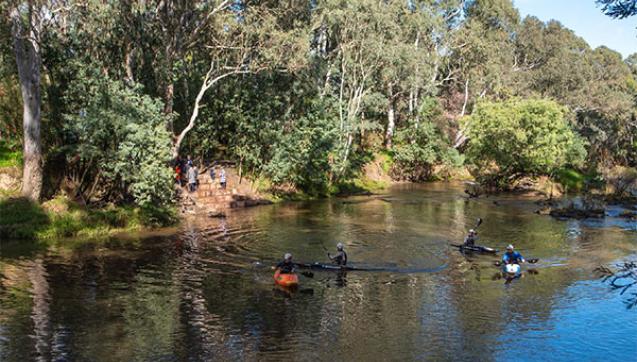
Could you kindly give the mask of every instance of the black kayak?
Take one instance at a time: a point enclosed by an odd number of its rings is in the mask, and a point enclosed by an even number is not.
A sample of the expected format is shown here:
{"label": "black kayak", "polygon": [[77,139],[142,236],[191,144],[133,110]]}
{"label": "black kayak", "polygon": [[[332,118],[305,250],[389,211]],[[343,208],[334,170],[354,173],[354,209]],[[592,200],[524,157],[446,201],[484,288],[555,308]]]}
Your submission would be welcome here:
{"label": "black kayak", "polygon": [[475,252],[493,254],[497,254],[498,250],[484,246],[475,245],[473,246],[468,246],[461,244],[449,244],[452,246],[460,249],[460,251],[465,252]]}
{"label": "black kayak", "polygon": [[362,271],[381,270],[379,269],[368,268],[349,266],[342,266],[331,264],[324,264],[317,262],[313,263],[295,263],[296,266],[303,269],[328,270],[332,270],[337,271],[341,270],[346,271]]}

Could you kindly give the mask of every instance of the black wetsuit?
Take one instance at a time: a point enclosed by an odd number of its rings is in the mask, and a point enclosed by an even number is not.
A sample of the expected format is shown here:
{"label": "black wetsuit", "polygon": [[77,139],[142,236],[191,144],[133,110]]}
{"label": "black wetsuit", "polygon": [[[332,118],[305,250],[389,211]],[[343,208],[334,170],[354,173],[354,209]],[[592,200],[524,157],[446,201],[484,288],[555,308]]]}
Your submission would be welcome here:
{"label": "black wetsuit", "polygon": [[474,234],[474,236],[469,235],[465,237],[464,244],[466,246],[475,246],[475,243],[478,238]]}
{"label": "black wetsuit", "polygon": [[284,260],[284,261],[279,262],[276,266],[276,268],[278,268],[282,274],[290,274],[294,272],[294,268],[295,266],[293,262],[289,261],[289,262]]}
{"label": "black wetsuit", "polygon": [[338,251],[334,256],[329,256],[331,260],[335,263],[340,266],[345,266],[347,263],[347,254],[344,252],[346,251],[340,250],[342,251]]}

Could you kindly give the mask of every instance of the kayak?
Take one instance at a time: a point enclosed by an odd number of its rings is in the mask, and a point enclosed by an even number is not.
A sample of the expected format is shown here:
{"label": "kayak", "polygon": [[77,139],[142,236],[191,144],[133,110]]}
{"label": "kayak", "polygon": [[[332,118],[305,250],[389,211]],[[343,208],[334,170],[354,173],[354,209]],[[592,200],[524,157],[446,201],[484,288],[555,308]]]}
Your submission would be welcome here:
{"label": "kayak", "polygon": [[520,274],[521,268],[519,264],[505,264],[503,267],[503,271],[508,274],[511,275],[516,275]]}
{"label": "kayak", "polygon": [[275,283],[281,286],[288,287],[296,286],[299,284],[299,280],[298,275],[294,274],[281,273],[278,269],[274,275],[274,279]]}
{"label": "kayak", "polygon": [[[325,270],[346,271],[363,271],[378,270],[376,269],[369,268],[365,268],[350,266],[342,266],[331,264],[324,264],[317,262],[313,263],[296,263],[295,265],[300,268],[311,269]],[[382,269],[377,269],[380,270]]]}
{"label": "kayak", "polygon": [[451,246],[461,249],[459,250],[461,251],[476,252],[485,253],[496,254],[499,250],[491,248],[484,246],[475,245],[473,246],[466,246],[462,244],[451,244]]}

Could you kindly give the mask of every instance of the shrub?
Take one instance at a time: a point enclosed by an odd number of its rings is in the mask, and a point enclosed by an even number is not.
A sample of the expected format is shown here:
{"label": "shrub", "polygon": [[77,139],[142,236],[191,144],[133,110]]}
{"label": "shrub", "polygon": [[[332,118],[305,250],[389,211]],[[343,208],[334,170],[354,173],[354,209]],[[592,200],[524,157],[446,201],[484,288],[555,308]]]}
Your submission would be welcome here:
{"label": "shrub", "polygon": [[478,173],[483,175],[496,165],[495,177],[499,179],[529,175],[548,175],[565,166],[581,166],[586,154],[583,141],[571,128],[565,117],[566,109],[551,100],[535,99],[524,100],[514,99],[502,102],[485,102],[477,104],[473,114],[465,119],[469,141],[467,152],[468,157],[478,168]]}
{"label": "shrub", "polygon": [[440,164],[456,167],[463,165],[464,158],[454,149],[450,145],[434,122],[442,114],[435,100],[429,99],[424,102],[420,110],[421,121],[417,123],[412,119],[407,126],[397,131],[393,151],[394,166],[392,172],[395,178],[413,181],[423,181],[432,178],[433,166]]}
{"label": "shrub", "polygon": [[69,160],[81,169],[78,174],[85,175],[79,181],[82,190],[94,190],[89,185],[97,184],[102,198],[118,200],[130,198],[140,207],[157,206],[167,206],[173,199],[173,176],[169,163],[171,159],[171,137],[167,127],[170,120],[169,116],[164,115],[161,102],[141,93],[139,88],[125,85],[121,82],[105,79],[102,75],[98,78],[88,76],[79,78],[67,96],[73,100],[76,113],[66,115],[67,127],[72,143],[68,150]]}

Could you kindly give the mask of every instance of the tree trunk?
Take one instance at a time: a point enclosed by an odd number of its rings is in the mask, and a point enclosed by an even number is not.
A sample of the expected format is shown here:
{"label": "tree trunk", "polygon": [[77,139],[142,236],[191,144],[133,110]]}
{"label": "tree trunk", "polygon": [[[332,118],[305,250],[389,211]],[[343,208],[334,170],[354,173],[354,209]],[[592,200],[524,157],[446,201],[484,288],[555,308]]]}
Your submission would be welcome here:
{"label": "tree trunk", "polygon": [[130,41],[126,46],[126,50],[124,63],[126,72],[126,77],[129,82],[134,82],[134,74],[133,70],[134,58],[134,51],[133,46]]}
{"label": "tree trunk", "polygon": [[[174,94],[174,83],[171,79],[165,88],[164,99],[165,104],[164,105],[164,113],[168,115],[173,114]],[[174,125],[173,118],[171,117],[167,128],[172,133],[170,134],[174,134]]]}
{"label": "tree trunk", "polygon": [[181,144],[186,136],[195,126],[201,106],[201,102],[207,90],[221,80],[229,76],[237,74],[246,74],[251,72],[247,70],[241,70],[239,66],[233,70],[230,70],[214,78],[212,76],[216,69],[214,63],[211,63],[210,67],[204,79],[194,103],[192,113],[187,126],[179,133],[174,142],[172,152],[173,159],[176,159],[179,155]]}
{"label": "tree trunk", "polygon": [[385,139],[385,145],[386,149],[392,149],[392,142],[395,126],[395,108],[393,90],[393,88],[390,84],[389,89],[389,98],[387,114],[387,121],[388,121],[386,130]]}
{"label": "tree trunk", "polygon": [[33,14],[33,8],[29,9],[28,22],[26,26],[30,27],[26,30],[19,11],[16,7],[12,12],[14,49],[19,77],[23,102],[23,155],[24,161],[23,170],[22,195],[34,201],[38,201],[41,195],[43,174],[42,165],[42,154],[40,130],[41,126],[41,117],[40,70],[41,58],[39,46],[36,37],[41,33],[33,28],[32,20]]}
{"label": "tree trunk", "polygon": [[[457,133],[455,138],[453,148],[457,149],[464,145],[468,138],[464,133],[465,131],[464,129],[460,128]],[[459,116],[462,118],[465,114],[469,96],[469,80],[467,79],[465,83],[464,92],[464,100],[461,112]]]}

